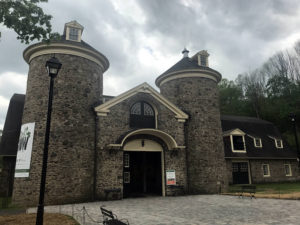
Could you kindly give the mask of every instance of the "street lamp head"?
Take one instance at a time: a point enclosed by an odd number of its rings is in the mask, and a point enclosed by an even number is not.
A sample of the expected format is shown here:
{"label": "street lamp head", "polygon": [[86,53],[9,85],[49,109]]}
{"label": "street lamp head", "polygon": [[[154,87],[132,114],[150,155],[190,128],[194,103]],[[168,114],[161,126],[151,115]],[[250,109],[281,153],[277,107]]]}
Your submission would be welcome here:
{"label": "street lamp head", "polygon": [[296,115],[293,113],[292,113],[288,116],[290,117],[292,122],[295,122],[296,118]]}
{"label": "street lamp head", "polygon": [[54,78],[55,77],[56,77],[62,65],[59,60],[56,57],[52,57],[51,59],[47,61],[45,66],[46,66],[48,73],[49,76]]}

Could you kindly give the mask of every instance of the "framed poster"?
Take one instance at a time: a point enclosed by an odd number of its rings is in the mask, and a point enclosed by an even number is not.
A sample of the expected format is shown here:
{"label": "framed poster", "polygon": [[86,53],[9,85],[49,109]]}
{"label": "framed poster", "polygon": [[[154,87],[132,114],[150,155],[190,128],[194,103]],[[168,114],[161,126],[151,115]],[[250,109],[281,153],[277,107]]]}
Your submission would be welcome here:
{"label": "framed poster", "polygon": [[18,148],[17,155],[15,171],[15,177],[29,177],[29,173],[30,165],[32,150],[34,131],[35,123],[28,123],[22,125],[18,144]]}
{"label": "framed poster", "polygon": [[167,185],[176,185],[176,177],[175,170],[166,170],[166,179]]}

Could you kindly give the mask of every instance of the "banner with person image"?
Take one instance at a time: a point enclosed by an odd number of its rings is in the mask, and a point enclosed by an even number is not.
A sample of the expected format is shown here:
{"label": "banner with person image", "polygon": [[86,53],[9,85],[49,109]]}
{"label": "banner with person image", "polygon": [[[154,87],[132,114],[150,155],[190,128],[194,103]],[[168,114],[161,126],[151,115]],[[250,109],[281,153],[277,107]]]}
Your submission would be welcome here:
{"label": "banner with person image", "polygon": [[32,151],[33,140],[35,123],[27,123],[22,125],[18,144],[18,148],[17,155],[15,171],[15,177],[29,177],[30,164]]}

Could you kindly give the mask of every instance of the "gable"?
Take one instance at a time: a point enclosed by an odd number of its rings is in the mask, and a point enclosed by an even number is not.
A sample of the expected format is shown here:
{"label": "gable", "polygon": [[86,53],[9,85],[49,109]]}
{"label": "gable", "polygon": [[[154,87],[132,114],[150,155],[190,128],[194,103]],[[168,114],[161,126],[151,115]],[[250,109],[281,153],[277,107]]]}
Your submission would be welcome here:
{"label": "gable", "polygon": [[245,133],[241,130],[239,128],[235,128],[237,129],[234,129],[226,131],[223,132],[223,136],[236,135],[245,135]]}
{"label": "gable", "polygon": [[188,115],[181,110],[176,106],[164,97],[158,92],[148,84],[145,82],[128,91],[121,94],[96,107],[94,109],[98,116],[105,116],[110,112],[110,108],[119,103],[139,93],[147,93],[149,94],[155,99],[167,108],[174,113],[175,118],[180,122],[185,122],[186,119],[188,119]]}

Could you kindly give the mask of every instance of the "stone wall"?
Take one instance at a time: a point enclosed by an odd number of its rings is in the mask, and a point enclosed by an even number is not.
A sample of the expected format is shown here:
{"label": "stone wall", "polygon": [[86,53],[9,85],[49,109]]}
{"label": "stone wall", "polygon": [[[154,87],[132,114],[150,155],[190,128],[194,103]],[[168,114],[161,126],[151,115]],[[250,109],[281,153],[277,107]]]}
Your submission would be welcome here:
{"label": "stone wall", "polygon": [[[251,179],[251,183],[255,184],[258,183],[282,182],[290,182],[300,180],[300,171],[298,167],[297,162],[296,160],[292,160],[272,159],[273,160],[268,159],[262,160],[264,159],[250,160],[245,159],[243,160],[236,160],[233,162],[249,162],[249,166],[248,169],[250,173]],[[231,158],[226,160],[227,169],[229,184],[233,184],[232,175],[232,162]],[[262,165],[265,164],[269,164],[270,172],[270,176],[268,177],[264,177],[263,174],[263,170]],[[287,176],[285,175],[284,164],[291,164],[292,176]]]}
{"label": "stone wall", "polygon": [[[300,180],[300,175],[298,166],[296,160],[252,160],[250,161],[251,169],[252,183],[263,183],[276,182],[280,182],[293,181]],[[270,173],[270,177],[264,177],[263,174],[262,164],[269,164]],[[292,176],[287,176],[285,175],[284,164],[291,164]]]}
{"label": "stone wall", "polygon": [[219,94],[216,82],[210,79],[202,78],[182,78],[178,79],[172,80],[166,82],[161,85],[161,94],[170,100],[184,111],[188,113],[190,117],[187,123],[186,133],[187,141],[187,161],[188,169],[189,193],[193,194],[204,193],[216,193],[227,188],[227,180],[226,167],[224,157],[222,134],[219,106]]}
{"label": "stone wall", "polygon": [[[148,93],[137,93],[137,94],[125,100],[110,108],[110,112],[105,116],[100,116],[98,125],[99,129],[97,149],[98,153],[97,186],[97,197],[101,199],[105,198],[105,189],[120,188],[123,192],[123,153],[122,149],[110,149],[107,145],[116,143],[126,133],[132,130],[129,125],[130,111],[131,106],[138,101],[145,101],[152,105],[157,110],[157,129],[165,132],[172,136],[176,141],[178,145],[184,145],[184,123],[176,121],[175,114],[159,102]],[[171,151],[164,148],[165,169],[175,169],[177,182],[186,188],[185,150]],[[171,192],[171,190],[167,189],[167,194]],[[122,193],[118,197],[122,198]]]}
{"label": "stone wall", "polygon": [[13,182],[15,166],[15,157],[3,157],[2,160],[2,168],[0,172],[0,197],[4,197],[11,196],[12,194]]}
{"label": "stone wall", "polygon": [[[46,204],[62,204],[74,202],[80,202],[90,200],[92,195],[93,169],[94,141],[94,129],[95,125],[92,105],[99,100],[102,90],[102,72],[100,67],[95,63],[86,59],[81,57],[63,54],[56,54],[56,56],[62,64],[62,68],[55,80],[54,87],[53,108],[51,126],[45,198]],[[13,200],[15,204],[26,206],[35,206],[38,202],[40,183],[42,164],[43,148],[45,131],[48,99],[49,81],[50,80],[45,67],[45,63],[54,55],[43,55],[34,58],[30,63],[25,102],[22,124],[31,122],[35,122],[35,127],[30,172],[29,178],[15,178]]]}

